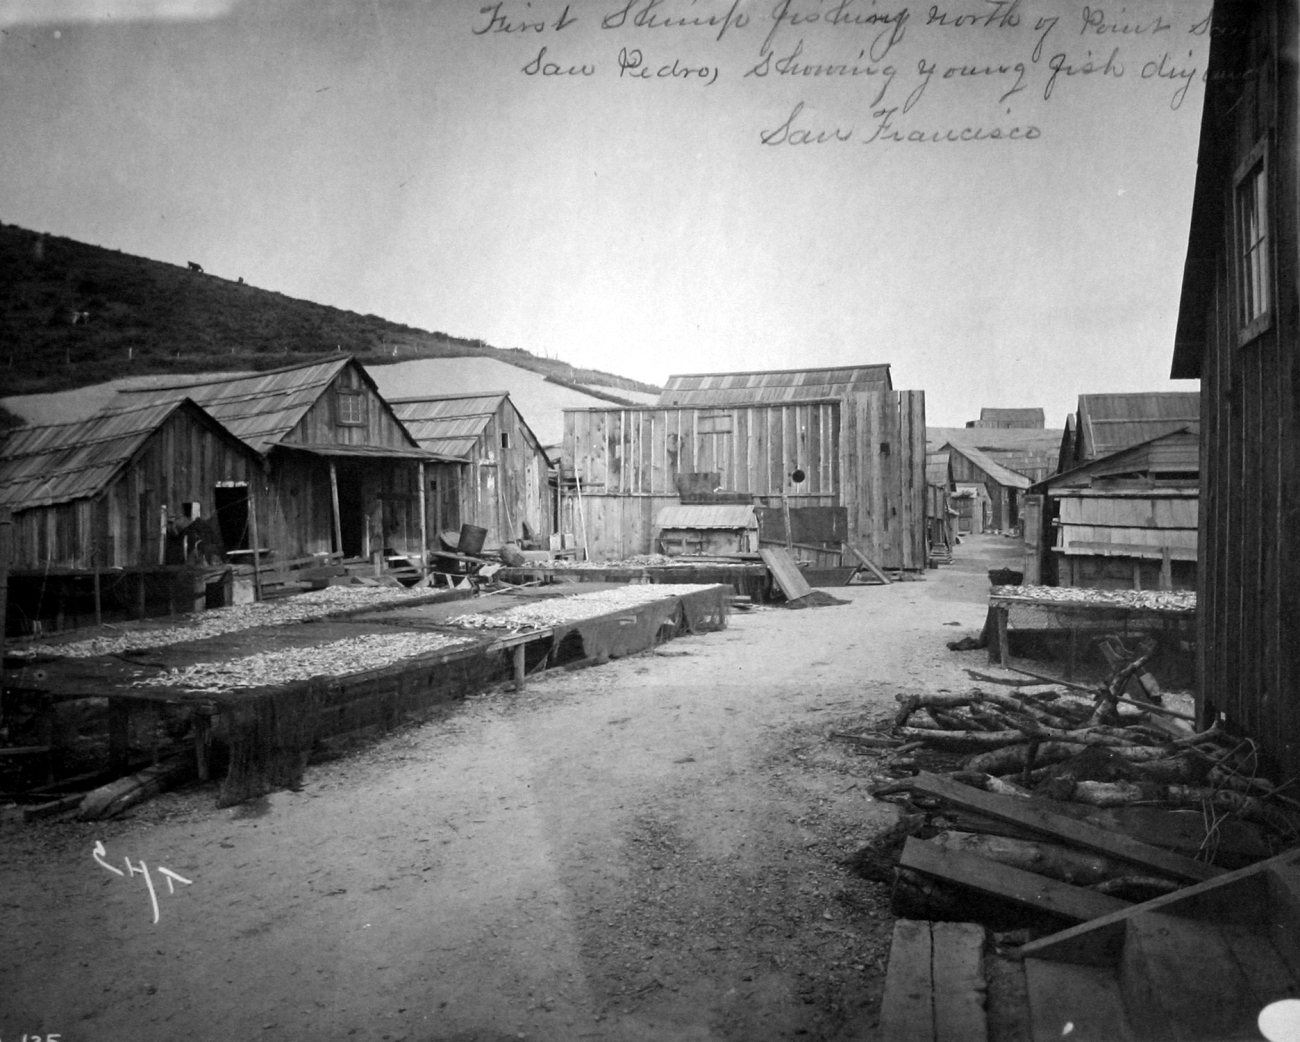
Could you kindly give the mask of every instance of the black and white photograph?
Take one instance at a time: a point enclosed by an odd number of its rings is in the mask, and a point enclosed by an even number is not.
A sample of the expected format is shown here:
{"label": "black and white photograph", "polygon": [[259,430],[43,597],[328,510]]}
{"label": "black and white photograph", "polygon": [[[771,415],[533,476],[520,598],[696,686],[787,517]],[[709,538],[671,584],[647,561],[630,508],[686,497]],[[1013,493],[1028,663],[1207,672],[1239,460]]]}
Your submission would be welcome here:
{"label": "black and white photograph", "polygon": [[1300,1040],[1300,0],[0,0],[0,1042],[1049,1042]]}

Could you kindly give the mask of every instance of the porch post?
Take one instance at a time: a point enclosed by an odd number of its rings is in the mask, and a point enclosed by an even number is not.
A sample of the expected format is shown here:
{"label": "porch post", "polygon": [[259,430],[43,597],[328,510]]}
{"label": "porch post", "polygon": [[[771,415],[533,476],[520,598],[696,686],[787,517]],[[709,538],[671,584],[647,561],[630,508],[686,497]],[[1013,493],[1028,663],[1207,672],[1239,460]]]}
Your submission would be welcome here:
{"label": "porch post", "polygon": [[343,552],[341,538],[341,527],[337,473],[335,459],[329,458],[329,466],[332,502],[333,524],[333,540],[334,552],[342,556]]}
{"label": "porch post", "polygon": [[420,533],[420,572],[422,578],[427,577],[428,571],[428,551],[426,497],[426,474],[423,460],[417,461],[418,469]]}

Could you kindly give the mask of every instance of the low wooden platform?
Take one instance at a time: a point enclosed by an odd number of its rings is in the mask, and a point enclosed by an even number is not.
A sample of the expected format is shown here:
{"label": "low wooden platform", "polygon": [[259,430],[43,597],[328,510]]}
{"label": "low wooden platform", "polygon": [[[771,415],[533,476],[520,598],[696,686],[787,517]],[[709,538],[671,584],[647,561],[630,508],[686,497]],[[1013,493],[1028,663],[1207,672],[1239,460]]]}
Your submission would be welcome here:
{"label": "low wooden platform", "polygon": [[[93,658],[54,658],[3,671],[7,696],[50,704],[75,698],[108,700],[110,757],[126,764],[130,714],[166,709],[192,714],[196,761],[201,777],[207,772],[213,740],[227,746],[231,765],[250,764],[269,757],[305,758],[313,742],[367,730],[383,731],[421,715],[437,704],[512,678],[522,688],[527,674],[549,666],[607,659],[642,651],[682,633],[725,628],[732,587],[715,583],[598,615],[520,632],[497,629],[466,629],[451,625],[452,617],[468,613],[499,614],[522,604],[599,591],[600,586],[558,586],[467,599],[439,597],[309,622],[253,628],[193,641]],[[252,688],[216,691],[138,685],[140,681],[198,663],[227,663],[260,653],[318,647],[353,637],[400,632],[437,632],[464,642],[374,668]],[[228,797],[248,780],[227,776]]]}
{"label": "low wooden platform", "polygon": [[510,567],[501,569],[496,576],[504,581],[516,585],[528,583],[592,583],[729,584],[737,594],[750,596],[755,603],[767,603],[771,598],[771,577],[765,565],[760,560],[752,563],[732,563],[708,562],[639,567]]}

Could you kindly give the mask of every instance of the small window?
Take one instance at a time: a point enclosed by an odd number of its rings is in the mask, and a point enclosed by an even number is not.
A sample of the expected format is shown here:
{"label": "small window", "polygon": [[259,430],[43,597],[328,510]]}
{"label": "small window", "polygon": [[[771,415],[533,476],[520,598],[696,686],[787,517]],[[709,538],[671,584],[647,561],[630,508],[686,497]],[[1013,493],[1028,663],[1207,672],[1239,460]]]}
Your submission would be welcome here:
{"label": "small window", "polygon": [[511,446],[510,433],[504,430],[500,435],[500,443],[502,449],[509,449]]}
{"label": "small window", "polygon": [[338,424],[343,425],[364,425],[366,421],[365,412],[365,399],[362,393],[340,390],[337,395],[338,405]]}
{"label": "small window", "polygon": [[1268,161],[1266,140],[1262,140],[1239,168],[1234,179],[1234,267],[1238,300],[1238,345],[1244,345],[1272,326],[1272,279]]}

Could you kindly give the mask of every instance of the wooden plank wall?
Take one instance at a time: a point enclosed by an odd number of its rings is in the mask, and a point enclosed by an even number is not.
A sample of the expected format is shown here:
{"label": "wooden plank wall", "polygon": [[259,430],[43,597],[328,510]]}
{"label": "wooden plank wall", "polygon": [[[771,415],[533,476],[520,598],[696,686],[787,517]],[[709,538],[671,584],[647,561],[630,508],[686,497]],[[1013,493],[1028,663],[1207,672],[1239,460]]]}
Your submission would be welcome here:
{"label": "wooden plank wall", "polygon": [[[487,529],[489,546],[521,540],[523,522],[527,522],[543,545],[556,528],[548,481],[549,464],[541,448],[508,399],[504,399],[479,436],[471,453],[467,476],[469,498],[462,502],[466,522]],[[509,448],[502,447],[502,433],[509,437]]]}
{"label": "wooden plank wall", "polygon": [[[1232,728],[1253,737],[1288,777],[1300,776],[1300,643],[1294,639],[1295,620],[1300,618],[1300,372],[1300,318],[1296,289],[1300,268],[1297,201],[1297,69],[1292,59],[1278,65],[1277,54],[1296,52],[1298,35],[1294,3],[1271,3],[1258,7],[1274,37],[1265,74],[1251,79],[1242,102],[1221,110],[1216,129],[1228,153],[1218,187],[1231,201],[1233,172],[1255,143],[1271,133],[1270,226],[1277,266],[1272,327],[1246,344],[1238,344],[1238,290],[1232,277],[1233,237],[1231,206],[1225,206],[1214,291],[1207,295],[1208,337],[1202,364],[1201,507],[1199,541],[1203,562],[1198,581],[1198,710],[1205,721],[1221,711]],[[1264,85],[1257,99],[1253,83]]]}
{"label": "wooden plank wall", "polygon": [[[366,445],[409,448],[414,447],[386,401],[376,393],[364,379],[355,363],[342,369],[328,388],[324,391],[291,432],[282,439],[286,444],[321,444]],[[365,401],[365,423],[356,425],[339,423],[338,398],[340,391],[361,393]]]}
{"label": "wooden plank wall", "polygon": [[202,516],[215,516],[214,489],[218,481],[246,481],[256,465],[249,454],[221,437],[187,410],[177,410],[148,440],[102,497],[14,513],[14,568],[66,567],[70,568],[123,567],[159,563],[161,509],[165,504],[173,516],[180,514],[184,502],[199,502]]}
{"label": "wooden plank wall", "polygon": [[[844,505],[848,510],[851,540],[873,560],[888,568],[925,568],[925,421],[923,392],[870,391],[843,399],[731,406],[724,408],[656,407],[565,411],[564,477],[580,481],[590,557],[608,560],[651,551],[655,519],[661,507],[677,503],[678,474],[717,472],[724,490],[752,495],[760,506],[780,506],[784,492],[791,507]],[[583,522],[576,518],[575,534],[582,543]],[[790,476],[802,469],[805,479],[795,484]]]}

